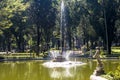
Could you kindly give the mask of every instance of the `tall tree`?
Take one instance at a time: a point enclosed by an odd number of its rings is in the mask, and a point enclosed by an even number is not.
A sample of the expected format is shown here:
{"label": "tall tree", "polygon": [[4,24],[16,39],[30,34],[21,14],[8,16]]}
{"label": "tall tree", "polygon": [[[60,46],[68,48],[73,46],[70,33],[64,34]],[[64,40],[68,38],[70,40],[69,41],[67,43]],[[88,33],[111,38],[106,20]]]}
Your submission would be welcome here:
{"label": "tall tree", "polygon": [[93,26],[96,32],[99,36],[101,36],[105,43],[105,46],[107,46],[107,50],[108,54],[111,54],[111,50],[112,42],[114,39],[116,30],[115,26],[115,22],[117,19],[117,14],[116,10],[118,6],[119,1],[115,0],[105,0],[107,1],[101,0],[87,0],[87,2],[89,6],[91,11],[89,12],[92,14],[90,18],[91,23]]}
{"label": "tall tree", "polygon": [[[20,25],[20,21],[22,20],[18,21],[19,22],[15,21],[18,20],[18,18],[21,18],[19,17],[16,18],[16,20],[14,19],[13,21],[13,19],[15,16],[22,15],[21,13],[26,10],[29,6],[29,3],[25,1],[21,0],[12,1],[8,0],[3,0],[5,1],[1,1],[0,4],[0,14],[1,12],[0,17],[0,30],[2,30],[6,39],[5,40],[7,45],[10,46],[7,44],[12,42],[10,42],[11,38],[10,40],[11,37],[10,37],[11,32],[10,31],[10,28],[14,26],[15,27]],[[9,31],[10,33],[10,34],[8,34]],[[18,24],[19,24],[19,25],[15,25]]]}
{"label": "tall tree", "polygon": [[106,1],[103,1],[104,9],[104,18],[106,21],[105,22],[106,26],[105,24],[106,30],[107,37],[106,35],[108,43],[107,44],[107,48],[108,54],[111,54],[111,49],[112,43],[115,37],[116,28],[115,27],[115,22],[117,19],[117,11],[116,13],[117,5],[116,0],[107,0],[109,1],[104,2]]}
{"label": "tall tree", "polygon": [[53,8],[54,3],[53,5],[52,0],[34,0],[31,5],[30,10],[30,14],[31,12],[30,17],[32,19],[33,25],[34,23],[37,28],[37,55],[39,55],[40,47],[41,44],[42,46],[42,42],[40,42],[45,40],[46,44],[47,43],[50,41],[50,37],[48,36],[51,36],[51,31],[53,30],[50,30],[54,27],[55,23],[55,15],[56,17],[55,12],[56,11],[54,7]]}

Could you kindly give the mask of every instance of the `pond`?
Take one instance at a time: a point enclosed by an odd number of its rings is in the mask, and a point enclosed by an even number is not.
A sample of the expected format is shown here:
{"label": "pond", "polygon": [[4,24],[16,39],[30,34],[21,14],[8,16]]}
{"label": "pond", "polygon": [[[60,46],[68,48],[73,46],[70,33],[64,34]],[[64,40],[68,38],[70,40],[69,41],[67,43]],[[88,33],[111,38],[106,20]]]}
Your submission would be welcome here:
{"label": "pond", "polygon": [[[36,61],[23,61],[7,62],[0,62],[0,80],[89,80],[90,76],[93,72],[96,66],[96,60],[88,60],[86,59],[82,60],[78,58],[75,60],[79,61],[82,61],[88,63],[85,65],[69,68],[47,68],[42,65],[42,64],[47,61],[42,61],[44,60]],[[105,72],[114,71],[117,67],[119,63],[120,60],[102,60],[104,65]],[[70,60],[74,60],[75,59],[72,59]]]}

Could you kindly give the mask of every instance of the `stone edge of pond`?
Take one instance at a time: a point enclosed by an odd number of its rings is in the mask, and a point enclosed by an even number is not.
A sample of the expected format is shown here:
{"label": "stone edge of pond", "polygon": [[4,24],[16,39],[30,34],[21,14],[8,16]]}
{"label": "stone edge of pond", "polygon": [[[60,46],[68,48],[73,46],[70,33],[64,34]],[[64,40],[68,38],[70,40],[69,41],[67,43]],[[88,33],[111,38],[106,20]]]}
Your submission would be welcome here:
{"label": "stone edge of pond", "polygon": [[[119,57],[107,57],[105,58],[99,58],[102,59],[120,59]],[[90,59],[96,59],[94,58],[87,58]]]}
{"label": "stone edge of pond", "polygon": [[[2,57],[4,58],[0,58],[0,62],[5,61],[21,61],[34,60],[50,60],[50,58],[46,57],[48,58],[35,57],[36,58],[30,57],[19,58],[15,57],[10,58]],[[107,57],[103,58],[100,59],[107,59],[109,60],[110,59],[119,59],[120,61],[120,58],[118,57]],[[90,59],[94,59],[96,58],[88,57],[83,57],[77,56],[79,57],[72,57],[75,58],[79,58]]]}
{"label": "stone edge of pond", "polygon": [[[96,59],[96,58],[85,56],[86,57],[80,56],[76,56],[72,58],[79,58],[92,59]],[[120,57],[103,57],[100,59],[120,59]]]}
{"label": "stone edge of pond", "polygon": [[14,58],[8,59],[10,58],[6,58],[4,59],[0,59],[0,62],[9,61],[22,61],[35,60],[50,60],[47,58]]}

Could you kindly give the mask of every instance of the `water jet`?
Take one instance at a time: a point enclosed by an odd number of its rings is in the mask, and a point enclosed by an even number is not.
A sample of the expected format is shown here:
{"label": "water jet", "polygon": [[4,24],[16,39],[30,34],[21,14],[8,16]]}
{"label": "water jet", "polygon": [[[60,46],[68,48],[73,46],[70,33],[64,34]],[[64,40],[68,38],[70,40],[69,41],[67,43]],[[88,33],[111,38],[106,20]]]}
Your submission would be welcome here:
{"label": "water jet", "polygon": [[48,53],[50,53],[50,57],[53,59],[49,62],[46,62],[43,64],[44,66],[49,68],[62,67],[69,67],[80,66],[86,64],[86,63],[74,61],[70,61],[69,58],[69,56],[72,52],[73,54],[73,51],[67,50],[66,49],[66,45],[68,45],[67,42],[67,34],[66,36],[67,30],[66,24],[65,11],[65,1],[63,0],[61,2],[61,19],[60,17],[61,22],[60,25],[61,23],[60,30],[60,35],[61,37],[60,38],[61,50],[53,50]]}

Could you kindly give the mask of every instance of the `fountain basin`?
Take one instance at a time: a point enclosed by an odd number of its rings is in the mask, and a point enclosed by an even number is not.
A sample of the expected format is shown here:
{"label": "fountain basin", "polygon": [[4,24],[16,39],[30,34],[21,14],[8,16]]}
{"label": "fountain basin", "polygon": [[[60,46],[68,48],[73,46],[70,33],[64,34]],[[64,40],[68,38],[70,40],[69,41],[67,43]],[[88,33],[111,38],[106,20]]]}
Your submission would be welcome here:
{"label": "fountain basin", "polygon": [[63,68],[71,68],[72,67],[85,65],[86,63],[81,62],[69,61],[57,62],[49,61],[51,62],[47,62],[43,63],[43,66],[50,68],[62,67]]}

